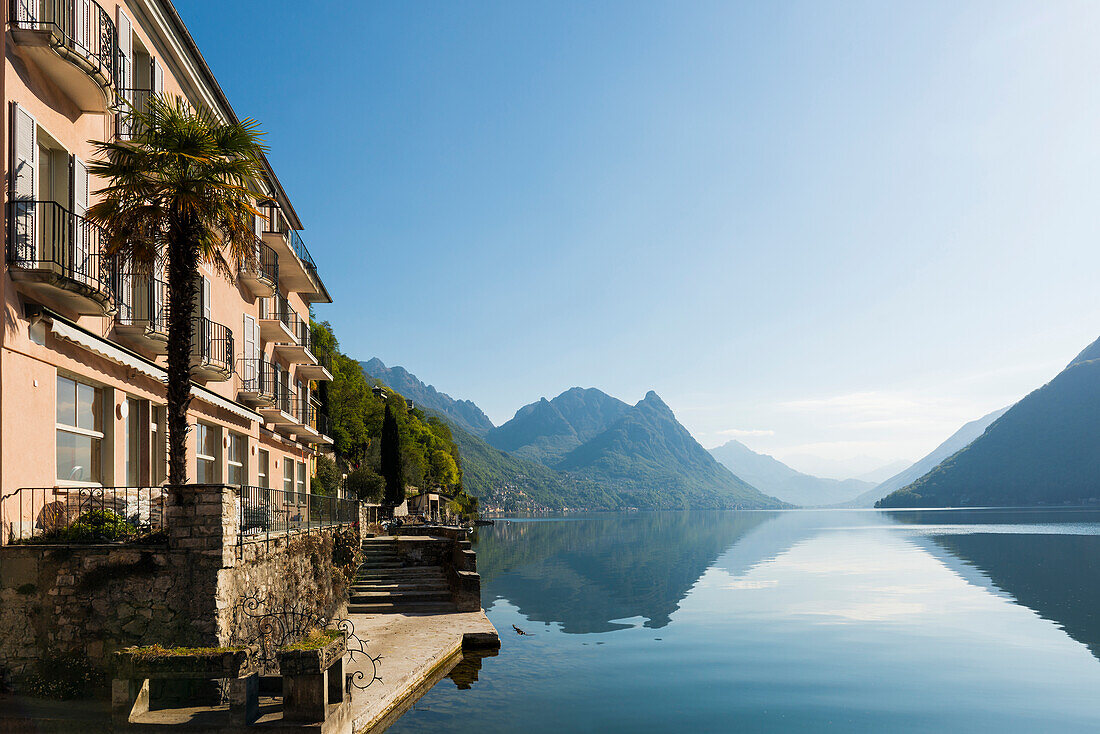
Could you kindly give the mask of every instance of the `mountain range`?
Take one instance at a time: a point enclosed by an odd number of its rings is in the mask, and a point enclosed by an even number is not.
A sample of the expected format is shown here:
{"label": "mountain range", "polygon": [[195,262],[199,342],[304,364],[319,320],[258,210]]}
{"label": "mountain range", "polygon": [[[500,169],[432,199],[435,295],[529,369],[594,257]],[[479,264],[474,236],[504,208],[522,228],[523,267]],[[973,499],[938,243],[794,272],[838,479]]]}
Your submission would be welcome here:
{"label": "mountain range", "polygon": [[377,357],[360,364],[366,374],[379,380],[386,385],[412,400],[418,405],[448,419],[450,423],[476,435],[483,436],[493,428],[493,423],[476,404],[468,400],[456,400],[421,381],[401,366],[389,368]]}
{"label": "mountain range", "polygon": [[709,451],[713,456],[737,476],[763,492],[789,503],[805,507],[832,505],[852,501],[854,497],[875,488],[875,483],[854,479],[839,480],[813,476],[797,471],[771,456],[755,452],[739,441],[732,440]]}
{"label": "mountain range", "polygon": [[916,480],[884,497],[875,506],[889,507],[938,506],[1011,506],[1089,503],[1100,501],[1100,362],[1100,339],[1087,347],[1050,382],[1026,396],[991,423],[981,435]]}
{"label": "mountain range", "polygon": [[448,420],[463,460],[464,487],[483,498],[483,505],[536,509],[570,508],[611,509],[626,507],[655,508],[773,508],[786,506],[782,501],[764,494],[726,469],[698,444],[654,391],[632,406],[596,389],[573,388],[550,400],[544,398],[520,408],[512,419],[497,428],[473,402],[456,400],[419,380],[402,367],[389,368],[377,358],[361,363],[365,372],[414,400],[420,408]]}

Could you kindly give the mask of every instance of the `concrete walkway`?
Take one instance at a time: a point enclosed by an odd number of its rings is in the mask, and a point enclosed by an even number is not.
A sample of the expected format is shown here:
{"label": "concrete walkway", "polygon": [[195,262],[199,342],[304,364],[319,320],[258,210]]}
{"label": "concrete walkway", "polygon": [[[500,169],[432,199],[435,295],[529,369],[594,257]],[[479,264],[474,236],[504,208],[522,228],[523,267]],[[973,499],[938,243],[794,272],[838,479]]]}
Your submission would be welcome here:
{"label": "concrete walkway", "polygon": [[[376,680],[363,690],[354,689],[352,701],[352,727],[355,734],[382,730],[391,724],[433,685],[444,677],[461,661],[463,650],[472,651],[494,650],[499,648],[499,639],[495,629],[483,611],[440,614],[349,614],[356,635],[364,642],[364,647],[371,655],[382,656],[376,672],[382,681]],[[374,677],[374,666],[361,655],[356,655],[356,661],[346,665],[346,673],[362,672],[362,677],[354,683],[362,686]]]}

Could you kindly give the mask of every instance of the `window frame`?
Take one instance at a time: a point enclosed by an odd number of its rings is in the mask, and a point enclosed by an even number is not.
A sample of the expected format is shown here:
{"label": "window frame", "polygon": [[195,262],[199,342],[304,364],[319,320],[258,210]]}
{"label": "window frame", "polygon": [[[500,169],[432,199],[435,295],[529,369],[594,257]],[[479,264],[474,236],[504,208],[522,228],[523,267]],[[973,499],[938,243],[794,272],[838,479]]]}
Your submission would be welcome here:
{"label": "window frame", "polygon": [[[196,439],[195,443],[196,459],[196,483],[201,484],[219,484],[218,459],[217,453],[219,448],[216,433],[218,427],[196,420]],[[215,432],[214,448],[215,456],[201,453],[204,432]],[[212,477],[211,481],[200,481],[203,463],[206,462],[211,468]]]}
{"label": "window frame", "polygon": [[[105,433],[103,429],[105,424],[103,388],[73,376],[58,371],[55,381],[55,401],[54,482],[57,487],[75,487],[102,486],[103,470],[103,457]],[[93,439],[91,457],[96,470],[95,478],[87,481],[82,480],[64,479],[59,476],[57,463],[59,443],[58,438],[59,432]],[[73,424],[63,423],[58,417],[58,404],[61,393],[59,388],[62,380],[73,385]],[[79,427],[80,417],[79,386],[91,388],[93,392],[92,407],[93,427],[98,423],[98,430]]]}
{"label": "window frame", "polygon": [[[231,431],[228,433],[229,445],[226,457],[226,483],[235,486],[244,486],[248,484],[248,441],[246,435]],[[232,482],[232,476],[235,469],[240,472],[240,482]],[[233,460],[235,446],[240,449],[240,461]]]}

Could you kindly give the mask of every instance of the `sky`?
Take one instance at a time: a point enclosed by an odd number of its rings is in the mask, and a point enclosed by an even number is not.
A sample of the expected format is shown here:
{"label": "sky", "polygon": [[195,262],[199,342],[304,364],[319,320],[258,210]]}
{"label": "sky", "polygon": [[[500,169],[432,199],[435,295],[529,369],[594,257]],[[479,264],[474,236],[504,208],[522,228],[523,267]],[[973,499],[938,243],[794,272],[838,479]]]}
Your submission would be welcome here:
{"label": "sky", "polygon": [[453,397],[473,400],[499,425],[525,404],[575,386],[597,387],[631,404],[654,389],[706,448],[734,438],[803,469],[836,476],[859,474],[891,461],[919,459],[966,422],[1012,403],[1049,380],[1100,333],[1100,205],[1100,4],[1089,2],[898,2],[570,1],[266,2],[261,13],[254,4],[179,0],[175,3],[239,115],[259,119],[271,145],[270,159],[304,224],[303,236],[335,301],[314,311],[333,325],[345,354],[401,365]]}

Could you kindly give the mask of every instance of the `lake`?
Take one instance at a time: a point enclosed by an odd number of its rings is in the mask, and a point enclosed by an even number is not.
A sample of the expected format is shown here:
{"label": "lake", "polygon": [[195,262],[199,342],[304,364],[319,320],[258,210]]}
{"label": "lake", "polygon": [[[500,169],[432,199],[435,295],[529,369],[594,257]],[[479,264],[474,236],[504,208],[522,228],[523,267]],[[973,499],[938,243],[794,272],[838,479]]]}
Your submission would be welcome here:
{"label": "lake", "polygon": [[500,520],[479,532],[476,545],[485,609],[502,636],[500,656],[466,661],[391,728],[389,733],[586,732],[1100,732],[1100,510],[982,510],[627,513],[530,520]]}

